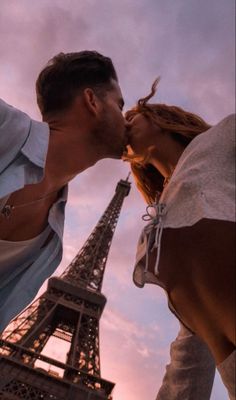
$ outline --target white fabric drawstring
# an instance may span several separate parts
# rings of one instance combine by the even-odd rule
[[[160,256],[161,245],[161,241],[163,230],[163,217],[166,212],[166,206],[163,202],[158,204],[154,204],[147,206],[146,210],[146,214],[143,215],[142,218],[145,221],[151,221],[144,229],[144,233],[146,244],[147,242],[146,248],[145,257],[145,274],[148,270],[149,256],[149,251],[151,251],[155,248],[157,249],[157,253],[155,265],[154,270],[154,274],[158,276],[158,267]],[[151,249],[152,231],[156,230],[154,243]],[[155,211],[155,215],[153,216],[150,211],[150,209]]]
[[[154,270],[154,275],[157,275],[158,273],[158,268],[160,256],[161,245],[161,241],[163,230],[163,226],[161,217],[160,216],[158,227],[157,225],[156,231],[155,242],[153,247],[157,248],[157,252],[155,265]]]

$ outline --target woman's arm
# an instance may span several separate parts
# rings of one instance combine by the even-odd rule
[[[156,400],[181,400],[185,399],[198,400],[209,400],[213,384],[215,372],[215,362],[208,348],[204,342],[195,335],[191,334],[182,324],[179,333],[175,341],[171,344],[170,353],[171,361],[167,366],[166,371],[161,388],[159,390]]]
[[[165,285],[171,302],[178,314],[186,325],[207,343],[218,364],[222,361],[235,349],[235,246],[235,226],[234,222],[207,219],[203,219],[192,226],[177,229],[167,228],[163,230],[159,270],[159,278]],[[149,269],[153,268],[156,255],[151,253]]]

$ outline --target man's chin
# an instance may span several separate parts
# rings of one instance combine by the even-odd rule
[[[109,152],[106,158],[118,159],[122,159],[124,152],[124,148],[122,145],[122,147],[118,149],[119,148],[115,149],[111,149],[113,150]]]
[[[108,158],[117,159],[122,159],[123,155],[123,151],[118,152],[120,153],[116,152],[118,153],[114,153],[109,156],[108,157]]]

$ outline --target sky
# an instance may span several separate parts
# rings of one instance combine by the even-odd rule
[[[234,0],[39,0],[0,0],[1,11],[0,16],[0,97],[29,114],[33,118],[40,119],[35,98],[35,81],[39,72],[50,58],[59,52],[68,52],[84,50],[96,50],[112,58],[116,68],[125,102],[125,110],[134,104],[138,98],[147,94],[154,79],[160,75],[161,79],[155,101],[179,106],[200,115],[210,124],[215,124],[235,109],[234,20]],[[141,218],[145,211],[145,205],[133,183],[131,193],[125,200],[108,259],[102,291],[108,299],[100,324],[101,369],[103,378],[116,383],[113,395],[113,400],[154,400],[169,359],[169,345],[178,333],[178,322],[168,309],[165,295],[160,287],[147,285],[142,289],[135,287],[132,278],[137,239],[144,224]],[[71,182],[66,217],[63,260],[55,275],[60,275],[79,250],[105,209],[114,193],[115,187],[120,178],[126,178],[129,171],[128,164],[118,160],[102,160]],[[211,400],[227,400],[226,392],[217,373]],[[59,359],[62,355],[58,350],[58,346],[51,344],[51,355]],[[47,288],[45,283],[39,294]]]

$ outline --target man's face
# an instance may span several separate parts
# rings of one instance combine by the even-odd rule
[[[101,112],[99,116],[98,124],[95,130],[94,134],[99,142],[100,146],[104,152],[105,157],[117,158],[121,157],[126,147],[127,143],[126,126],[127,122],[126,122],[122,113],[124,102],[120,88],[118,84],[115,80],[111,80],[112,86],[111,90],[107,91],[103,98],[101,100],[102,104],[102,108]]]

